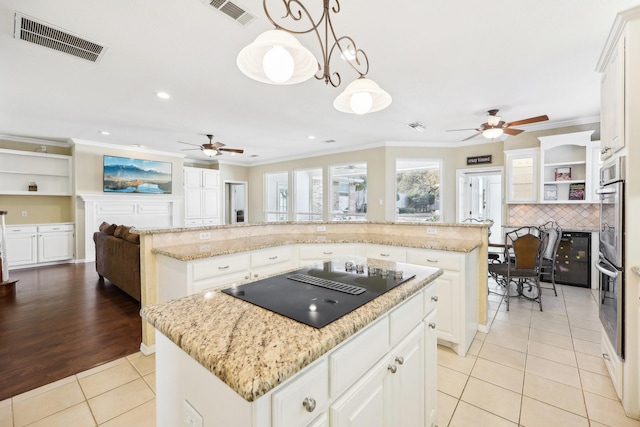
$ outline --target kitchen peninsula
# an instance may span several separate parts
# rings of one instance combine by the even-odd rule
[[[223,286],[253,280],[297,267],[340,256],[358,256],[441,268],[445,271],[439,280],[441,316],[439,338],[448,341],[459,354],[465,354],[477,329],[486,330],[487,308],[487,263],[478,261],[487,259],[488,230],[489,224],[478,224],[339,222],[309,223],[287,222],[212,227],[141,230],[141,261],[142,307]],[[153,326],[143,321],[143,341],[141,348],[144,353],[153,353],[155,340]]]
[[[156,363],[157,419],[160,426],[181,425],[186,413],[193,421],[200,419],[205,426],[222,425],[230,427],[322,426],[339,425],[347,418],[354,425],[369,426],[384,419],[385,425],[415,426],[435,425],[436,393],[436,335],[437,285],[432,282],[442,274],[441,269],[349,256],[352,261],[394,271],[401,270],[410,279],[321,329],[316,329],[218,291],[195,294],[144,308],[141,315],[156,328]],[[336,261],[337,265],[345,265],[345,259]]]

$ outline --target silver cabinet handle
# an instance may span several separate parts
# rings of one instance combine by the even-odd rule
[[[609,361],[610,359],[609,355],[605,353],[602,354],[602,355],[605,360]]]
[[[389,257],[390,255],[391,254],[384,253],[380,253],[380,256],[385,257]]]
[[[434,329],[436,328],[436,326],[435,322],[431,322],[428,324],[429,328]]]
[[[395,365],[388,365],[388,371],[389,371],[393,374],[395,374],[397,371],[397,366]]]
[[[399,365],[403,365],[404,361],[404,358],[401,356],[397,356],[395,359],[395,360]]]
[[[432,301],[437,302],[438,300],[438,296],[432,296],[431,299]]]
[[[323,252],[324,255],[329,255],[333,254],[332,250],[331,252]]]
[[[437,263],[440,262],[436,259],[437,260],[428,259],[427,257],[427,261],[433,263]]]
[[[307,412],[312,412],[314,411],[316,407],[316,403],[315,399],[311,398],[312,397],[308,397],[303,400],[303,405]]]
[[[257,278],[259,276],[258,273],[254,273],[254,278]]]
[[[220,270],[224,270],[230,268],[230,265],[225,265],[227,266],[221,266],[217,268]]]
[[[56,227],[52,228],[52,230],[60,230],[60,228],[59,227]]]
[[[243,279],[248,279],[251,277],[247,275],[243,277],[245,278]]]
[[[268,259],[270,260],[274,260],[278,258],[277,254],[276,256],[269,257]]]

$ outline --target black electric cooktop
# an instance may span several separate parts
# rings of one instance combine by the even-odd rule
[[[408,280],[415,276],[404,276],[401,272],[381,270],[369,266],[334,262],[329,261],[320,266],[313,266],[246,284],[225,289],[222,292],[316,328],[321,328]]]

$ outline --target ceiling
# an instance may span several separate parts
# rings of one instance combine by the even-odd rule
[[[475,128],[486,120],[486,110],[497,107],[506,122],[547,114],[551,121],[522,127],[529,130],[597,122],[600,107],[599,76],[594,69],[617,12],[640,4],[640,0],[483,0],[374,2],[367,0],[342,0],[340,13],[332,17],[337,35],[350,35],[371,60],[369,76],[394,97],[388,109],[360,117],[334,110],[333,100],[356,75],[337,58],[332,61],[333,71],[341,71],[344,84],[337,89],[314,79],[296,85],[274,86],[256,82],[243,75],[235,64],[237,53],[260,33],[270,28],[260,0],[233,0],[257,17],[244,27],[202,0],[0,0],[0,134],[26,138],[66,141],[71,138],[102,143],[129,145],[139,144],[152,149],[186,154],[195,159],[209,159],[199,151],[180,151],[190,147],[177,141],[195,144],[207,143],[206,133],[230,148],[244,148],[244,155],[216,157],[222,161],[248,165],[384,144],[460,146],[474,131],[446,132],[450,129]],[[13,38],[14,15],[17,11],[108,47],[103,57],[95,63]],[[320,51],[314,35],[304,35],[297,38],[318,57]],[[420,133],[405,125],[418,121],[427,127]],[[164,101],[155,96],[158,91],[170,92],[172,98]],[[483,143],[481,136],[472,143]]]

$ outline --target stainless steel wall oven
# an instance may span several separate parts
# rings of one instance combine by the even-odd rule
[[[620,157],[604,163],[600,171],[600,188],[596,191],[600,196],[599,260],[596,267],[599,272],[600,306],[599,316],[603,326],[613,346],[620,357],[624,360],[624,307],[625,291],[624,268],[624,221],[625,171],[625,157]]]

